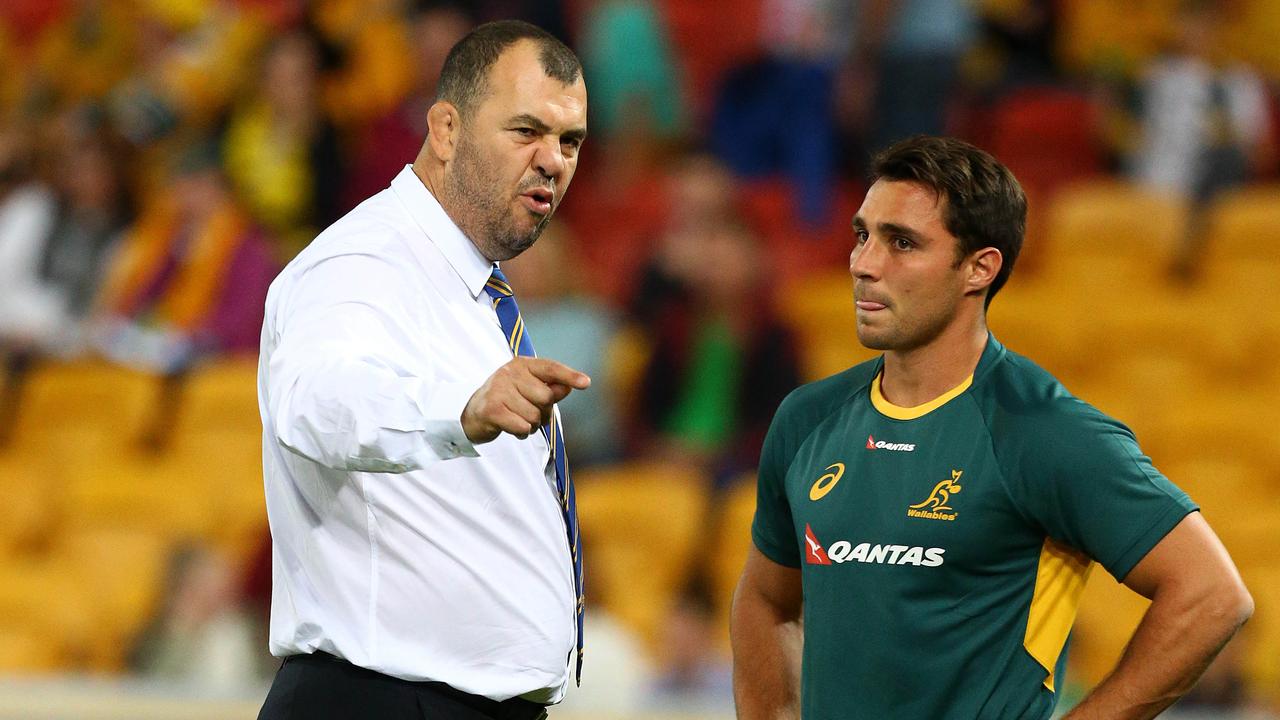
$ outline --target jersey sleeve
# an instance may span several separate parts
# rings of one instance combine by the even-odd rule
[[[1181,490],[1161,474],[1139,448],[1135,437],[1127,427],[1072,397],[1056,407],[1054,412],[1025,423],[1018,453],[1018,466],[1005,473],[1012,497],[1026,515],[1041,526],[1049,536],[1081,550],[1104,566],[1119,581],[1185,516],[1199,507]]]
[[[790,504],[786,494],[785,481],[788,467],[795,448],[788,448],[788,422],[786,418],[793,396],[782,403],[774,418],[763,445],[757,480],[757,503],[752,528],[752,539],[757,548],[772,561],[790,567],[800,567],[801,562]]]

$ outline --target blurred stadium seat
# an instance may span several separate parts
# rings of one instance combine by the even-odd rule
[[[1187,229],[1188,205],[1180,199],[1150,192],[1128,183],[1110,180],[1098,180],[1066,186],[1054,198],[1049,209],[1045,238],[1046,256],[1035,281],[1069,297],[1090,300],[1095,307],[1108,309],[1169,286],[1171,282],[1170,269]]]
[[[586,557],[590,598],[604,606],[647,641],[652,651],[660,634],[659,629],[689,577],[690,569],[716,551],[706,533],[709,480],[690,467],[663,463],[643,463],[580,471],[574,476],[584,544],[591,548]]]
[[[863,347],[858,341],[856,329],[856,316],[853,305],[853,281],[847,270],[823,270],[794,280],[783,285],[779,292],[778,307],[781,319],[796,332],[801,354],[801,367],[805,381],[813,381],[842,371],[877,354]]]
[[[715,560],[711,569],[714,598],[716,604],[717,628],[726,644],[729,638],[729,618],[734,593],[752,545],[751,528],[756,506],[756,477],[754,473],[749,473],[738,480],[725,492],[726,496],[720,504],[720,518],[715,544]]]
[[[153,407],[157,385],[154,375],[100,362],[50,363],[38,365],[27,379],[18,411],[13,443],[17,446],[44,443],[52,435],[108,434],[121,445],[135,441]]]
[[[1229,300],[1235,314],[1246,308],[1245,316],[1271,321],[1271,329],[1277,329],[1275,319],[1280,310],[1280,225],[1280,186],[1244,188],[1224,193],[1212,205],[1207,222],[1202,270],[1196,290],[1196,296],[1208,302]]]

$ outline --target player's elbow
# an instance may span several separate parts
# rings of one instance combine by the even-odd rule
[[[1225,616],[1233,619],[1236,628],[1240,627],[1251,618],[1255,608],[1254,600],[1248,590],[1243,583],[1238,583],[1236,587],[1231,589],[1226,605]]]
[[[1201,604],[1200,618],[1204,622],[1220,628],[1229,635],[1234,633],[1252,616],[1255,607],[1253,598],[1243,583],[1237,578],[1235,582],[1219,584],[1214,590]]]

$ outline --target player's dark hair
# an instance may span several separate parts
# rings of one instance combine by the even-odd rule
[[[1027,205],[1025,193],[1011,171],[989,154],[970,144],[954,138],[919,135],[901,141],[877,154],[872,161],[872,181],[883,179],[918,183],[947,198],[942,219],[948,231],[958,238],[957,260],[984,247],[994,247],[1002,253],[1002,267],[990,285],[985,300],[987,306],[1009,277],[1021,248],[1025,232]]]
[[[479,25],[457,43],[447,55],[438,81],[437,100],[451,102],[465,118],[488,93],[488,72],[505,49],[521,40],[528,39],[537,43],[540,51],[540,63],[544,73],[566,85],[574,83],[582,73],[581,63],[573,51],[557,38],[537,26],[519,20],[502,20]]]

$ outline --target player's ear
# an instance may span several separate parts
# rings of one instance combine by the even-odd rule
[[[461,130],[461,121],[460,114],[456,106],[449,102],[443,101],[438,101],[431,106],[427,112],[428,135],[427,142],[433,154],[443,162],[450,162],[455,154],[459,134]]]
[[[971,255],[966,263],[967,274],[965,290],[966,294],[981,293],[994,281],[1003,265],[1003,257],[1001,252],[993,247],[987,247],[978,250]]]

